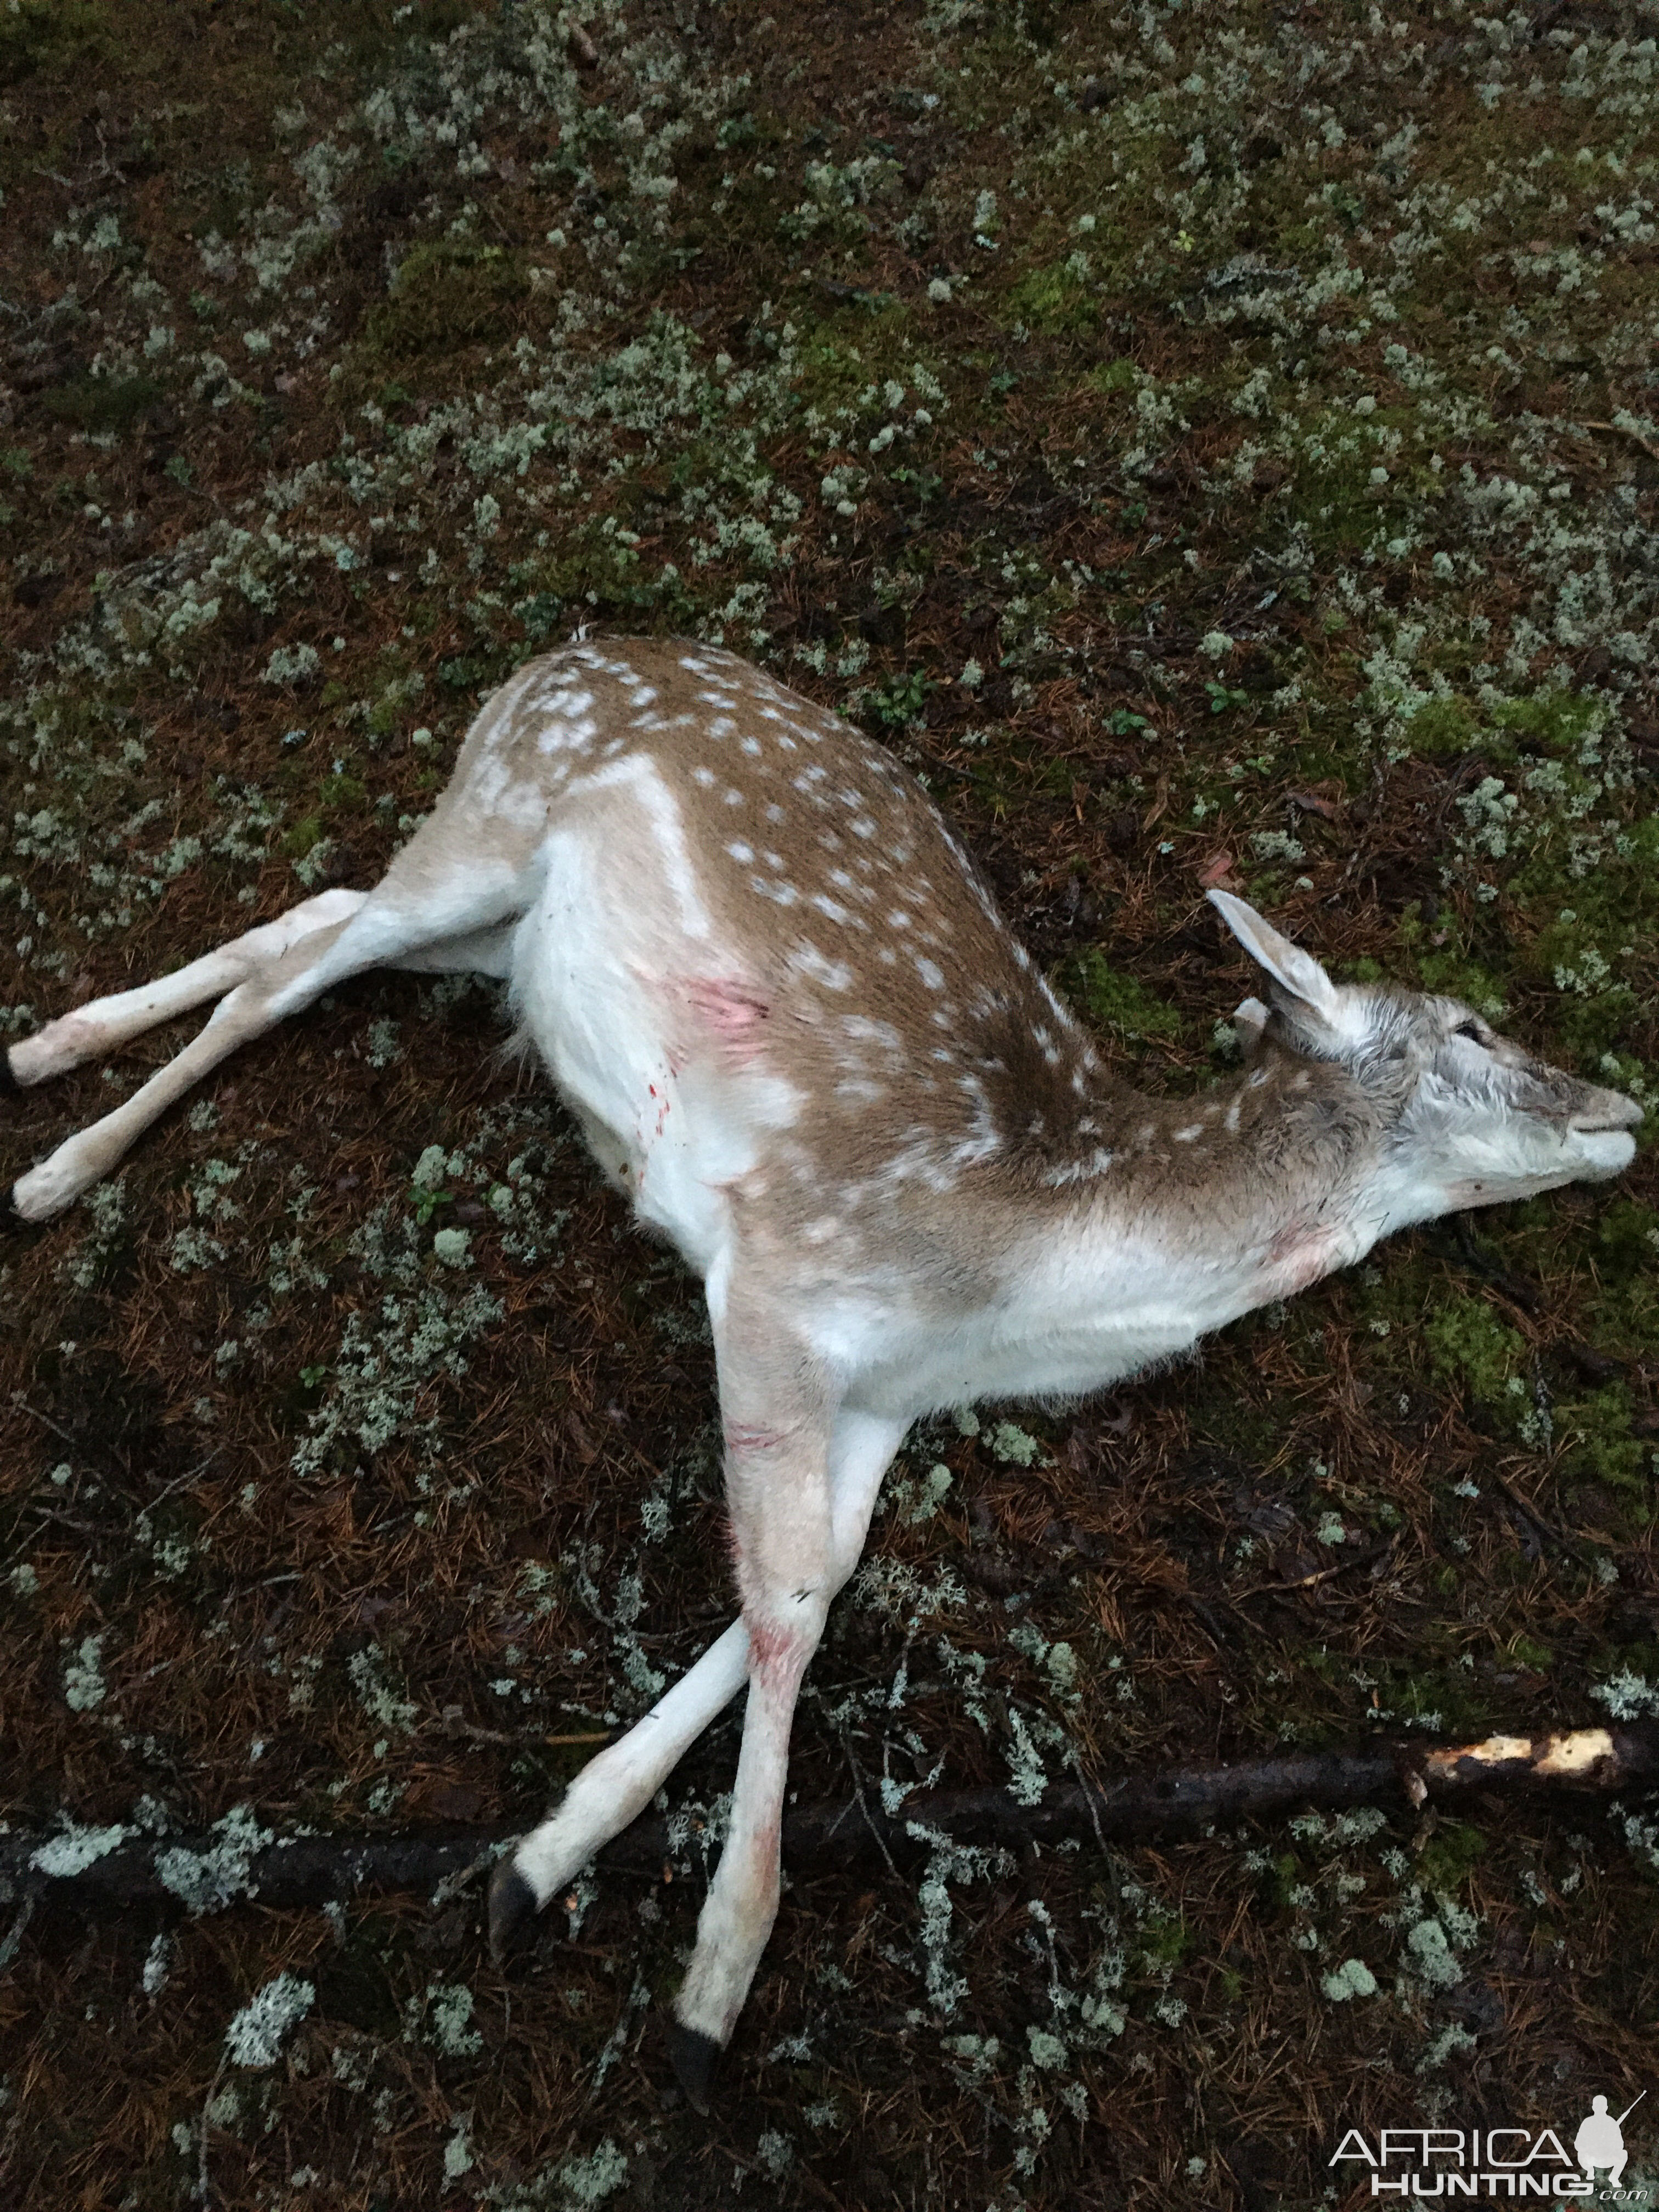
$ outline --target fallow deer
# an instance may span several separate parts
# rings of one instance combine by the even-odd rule
[[[1264,979],[1237,1012],[1243,1070],[1200,1097],[1160,1101],[1126,1086],[1013,939],[934,805],[881,746],[730,653],[681,642],[599,641],[527,663],[484,706],[437,805],[368,894],[330,890],[156,983],[89,1003],[9,1049],[3,1076],[28,1088],[210,998],[219,1002],[200,1035],[112,1113],[60,1146],[13,1187],[15,1213],[39,1222],[108,1174],[141,1131],[234,1049],[370,968],[479,971],[508,981],[514,1012],[610,1178],[703,1280],[712,1323],[740,1615],[635,1727],[579,1773],[556,1809],[497,1866],[489,1905],[495,1951],[648,1802],[691,1743],[748,1685],[728,1835],[702,1913],[671,2039],[682,2082],[701,2108],[774,1923],[791,1717],[831,1600],[859,1561],[882,1475],[917,1417],[976,1399],[1091,1393],[1171,1357],[1250,1310],[1302,1290],[1408,1223],[1620,1172],[1633,1157],[1638,1104],[1540,1062],[1457,1000],[1377,985],[1340,986],[1237,896],[1209,895]]]

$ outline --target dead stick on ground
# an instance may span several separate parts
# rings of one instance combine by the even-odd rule
[[[1069,1840],[1130,1844],[1203,1832],[1218,1823],[1271,1819],[1309,1808],[1332,1810],[1403,1799],[1412,1807],[1482,1793],[1540,1802],[1659,1785],[1659,1722],[1443,1744],[1370,1742],[1352,1752],[1291,1754],[1050,1786],[1039,1803],[1026,1807],[999,1790],[915,1792],[891,1815],[868,1802],[822,1801],[790,1810],[782,1837],[784,1859],[796,1869],[927,1847],[922,1834],[1012,1848]],[[385,1837],[306,1836],[273,1843],[248,1863],[245,1889],[266,1908],[309,1907],[353,1894],[446,1888],[449,1896],[512,1831],[503,1828]],[[0,1838],[0,1904],[35,1899],[97,1912],[170,1904],[156,1862],[167,1854],[212,1852],[219,1840],[210,1832],[126,1840],[83,1865],[64,1838],[16,1833]],[[661,1879],[670,1852],[667,1822],[654,1816],[635,1822],[599,1854],[602,1867]]]
[[[1492,1471],[1490,1479],[1516,1513],[1523,1518],[1543,1540],[1577,1559],[1583,1557],[1581,1547],[1568,1534],[1543,1517],[1539,1510],[1522,1497],[1501,1474]]]
[[[1288,1581],[1261,1584],[1237,1594],[1237,1601],[1263,1595],[1292,1593],[1310,1589],[1338,1577],[1374,1564],[1395,1550],[1396,1539],[1391,1538],[1345,1560]]]
[[[1625,436],[1639,447],[1651,459],[1659,461],[1659,447],[1635,429],[1612,422],[1586,421],[1581,425],[1584,429]]]

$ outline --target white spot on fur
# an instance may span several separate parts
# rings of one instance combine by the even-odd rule
[[[849,988],[853,979],[851,969],[843,963],[831,962],[808,940],[803,939],[797,944],[792,957],[792,964],[801,973],[828,989],[841,992]]]

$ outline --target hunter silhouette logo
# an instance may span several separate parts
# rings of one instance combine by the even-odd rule
[[[1608,2098],[1599,2094],[1593,2098],[1591,2112],[1581,2124],[1573,2142],[1577,2160],[1586,2177],[1593,2179],[1595,2168],[1606,2169],[1610,2186],[1620,2187],[1628,2156],[1622,2137],[1622,2124],[1646,2094],[1644,2090],[1615,2118],[1607,2114]]]
[[[1654,2201],[1649,2187],[1622,2185],[1629,2156],[1621,2129],[1646,2094],[1644,2090],[1615,2117],[1609,2111],[1607,2095],[1595,2094],[1568,2148],[1555,2129],[1499,2126],[1467,2130],[1453,2127],[1385,2127],[1372,2138],[1356,2127],[1346,2130],[1328,2165],[1335,2169],[1352,2162],[1369,2168],[1369,2195],[1413,2198],[1581,2198],[1649,2207]]]

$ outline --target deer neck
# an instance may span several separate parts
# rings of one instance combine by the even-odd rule
[[[1044,1226],[1057,1301],[1074,1314],[1091,1312],[1135,1338],[1142,1363],[1177,1352],[1247,1311],[1291,1296],[1360,1257],[1391,1225],[1384,1112],[1343,1067],[1296,1059],[1269,1046],[1235,1083],[1192,1099],[1158,1101],[1121,1091],[1102,1106],[1100,1142],[1067,1183],[1058,1181],[1056,1216]]]

